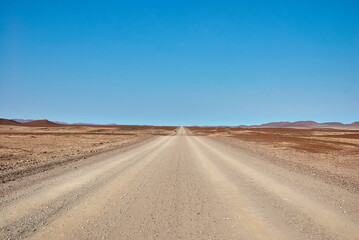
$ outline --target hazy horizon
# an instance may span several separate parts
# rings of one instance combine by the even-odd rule
[[[70,125],[75,124],[79,124],[100,125],[113,125],[111,124],[118,125],[144,125],[153,126],[150,124],[138,124],[122,123],[124,124],[113,122],[104,123],[84,122],[67,122],[50,119],[45,118],[41,119],[31,119],[11,118],[5,118],[6,119],[13,120],[21,123],[26,122],[28,122],[40,120],[46,120],[57,123],[62,124],[66,124]],[[289,123],[298,122],[304,122],[311,121],[313,120],[300,120],[296,121],[287,121],[267,122],[255,124],[246,124],[226,125],[152,125],[155,126],[181,126],[185,127],[198,126],[210,126],[208,127],[215,126],[219,126],[230,127],[235,126],[233,127],[240,126],[253,126],[258,125],[271,123],[286,122],[291,122]],[[336,121],[326,122],[319,122],[313,121],[319,124],[324,123],[332,123],[336,122],[344,124],[350,124],[355,122],[359,122],[359,121],[350,122],[346,123]],[[1,115],[0,118],[3,118]]]
[[[6,118],[41,119],[71,123],[122,124],[190,126],[196,125],[215,126],[251,125],[281,121],[304,121],[352,123],[359,120],[358,104],[359,100],[359,1],[227,1],[215,2],[203,1],[159,2],[136,1],[126,2],[66,1],[0,1],[0,117]]]

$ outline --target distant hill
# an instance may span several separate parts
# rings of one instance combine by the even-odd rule
[[[69,124],[65,122],[53,121],[55,123],[61,125],[69,125]]]
[[[298,121],[296,122],[273,122],[260,125],[258,126],[263,127],[267,127],[284,128],[288,127],[299,128],[315,128],[320,127],[320,124],[313,121]]]
[[[359,121],[355,121],[357,122],[354,122],[350,124],[348,124],[348,126],[353,127],[359,128]]]
[[[295,122],[274,122],[258,125],[252,125],[248,126],[244,125],[240,125],[239,127],[249,127],[276,128],[336,128],[355,129],[359,129],[359,122],[355,122],[350,124],[345,124],[338,122],[331,122],[319,123],[312,121],[297,121]]]
[[[69,125],[77,125],[86,126],[90,126],[95,125],[93,126],[98,125],[100,124],[86,123],[73,123]]]
[[[25,123],[30,122],[35,120],[33,119],[10,119],[20,123]]]
[[[61,126],[66,125],[71,126],[75,125],[76,126],[120,126],[114,123],[103,125],[99,124],[87,123],[77,123],[69,124],[65,122],[54,121],[50,121],[46,119],[41,120],[23,119],[8,119],[0,118],[0,125],[15,125],[24,126],[43,127],[48,127]]]
[[[0,118],[0,125],[20,125],[22,124],[18,122],[13,120],[6,119]]]
[[[114,123],[102,125],[101,124],[85,123],[77,123],[69,124],[65,122],[54,121],[50,121],[46,119],[41,120],[21,119],[6,119],[0,118],[0,125],[16,125],[23,126],[42,127],[49,127],[64,126],[64,125],[71,126],[121,126]]]
[[[60,126],[62,125],[45,119],[43,120],[37,120],[29,122],[27,122],[20,125],[24,126],[28,126],[41,127],[49,127]]]

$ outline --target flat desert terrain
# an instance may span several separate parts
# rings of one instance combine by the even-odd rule
[[[42,124],[39,126],[22,126],[0,125],[0,181],[5,182],[10,180],[37,172],[43,171],[70,161],[76,161],[100,153],[130,145],[158,135],[168,135],[174,133],[175,127],[130,126],[61,126]]]
[[[156,127],[114,126],[110,127],[92,126],[64,126],[58,127],[18,126],[2,126],[0,137],[1,170],[2,182],[0,186],[0,239],[164,239],[353,239],[359,239],[359,131],[351,130],[317,129],[230,128],[204,127]]]
[[[204,127],[190,127],[191,133],[198,136],[206,136],[217,141],[233,146],[252,155],[264,158],[274,164],[297,171],[307,175],[311,175],[325,181],[339,184],[351,191],[359,192],[359,130],[327,129],[306,129],[284,128],[248,128]]]

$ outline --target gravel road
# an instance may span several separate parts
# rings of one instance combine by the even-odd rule
[[[247,154],[233,147],[206,137],[188,136],[186,128],[180,128],[175,136],[160,136],[128,148],[91,157],[83,161],[77,162],[3,185],[0,189],[0,239],[17,239],[26,237],[32,239],[276,239],[359,239],[359,197],[357,193],[350,192],[339,186],[326,183],[319,179],[310,177]]]

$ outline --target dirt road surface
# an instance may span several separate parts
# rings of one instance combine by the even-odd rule
[[[359,239],[359,195],[345,189],[270,163],[264,159],[251,156],[235,148],[202,136],[188,136],[186,128],[180,128],[175,136],[160,136],[128,148],[92,157],[85,162],[77,162],[13,182],[3,184],[0,189],[0,239],[17,239],[26,237],[32,239]]]

